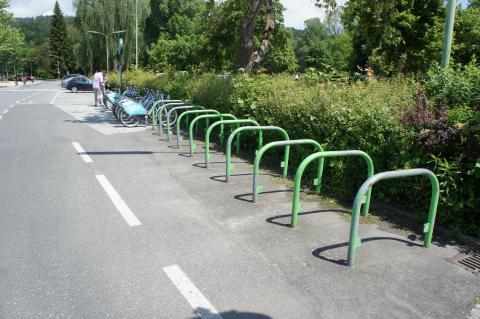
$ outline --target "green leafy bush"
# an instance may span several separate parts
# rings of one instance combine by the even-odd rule
[[[452,72],[446,74],[432,73],[423,86],[413,81],[401,79],[379,80],[372,79],[367,83],[361,82],[349,83],[320,80],[316,76],[310,81],[296,80],[290,75],[241,75],[191,74],[169,72],[157,75],[142,71],[125,73],[125,78],[129,83],[142,87],[156,87],[172,97],[186,99],[203,106],[234,114],[240,118],[253,118],[263,125],[277,125],[287,130],[291,139],[308,138],[319,141],[326,150],[363,150],[373,158],[376,172],[417,167],[425,167],[434,170],[442,184],[442,196],[437,221],[444,226],[480,237],[479,199],[480,181],[479,130],[478,93],[474,87],[480,73],[474,66],[468,66],[462,73]],[[376,199],[418,212],[416,222],[424,222],[429,201],[430,185],[424,179],[388,181],[375,189],[374,195]],[[366,166],[360,159],[327,159],[324,178],[323,190],[340,199],[351,200],[359,186],[366,178]],[[294,146],[291,151],[291,162],[289,174],[293,175],[301,160],[313,152],[311,147]],[[269,159],[270,167],[279,167],[282,154],[273,152]],[[249,145],[249,154],[254,154],[255,136],[245,137],[245,145]],[[304,175],[308,186],[314,177],[314,166]],[[266,133],[265,142],[273,140],[276,136]],[[461,87],[463,92],[456,91]]]

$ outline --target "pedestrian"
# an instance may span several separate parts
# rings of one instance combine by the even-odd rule
[[[93,84],[95,103],[95,107],[99,107],[101,104],[101,95],[102,97],[101,89],[104,84],[104,80],[102,71],[98,67],[97,70],[93,77]]]
[[[100,71],[102,72],[103,82],[101,82],[100,87],[101,94],[100,101],[101,104],[100,105],[105,109],[106,107],[105,102],[106,104],[105,95],[105,89],[106,83],[108,80],[105,70]]]
[[[15,78],[15,86],[18,86],[18,77],[16,74],[14,78]]]

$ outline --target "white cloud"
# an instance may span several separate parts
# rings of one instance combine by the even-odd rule
[[[55,0],[10,0],[9,3],[10,6],[9,11],[13,13],[15,17],[32,17],[40,15],[52,14],[55,3]],[[72,0],[59,0],[60,7],[64,15],[74,16],[74,10]]]
[[[308,19],[317,17],[322,19],[324,16],[324,11],[315,6],[314,0],[281,0],[282,4],[284,5],[286,9],[284,13],[285,23],[286,27],[293,27],[299,29],[304,29],[304,21]]]

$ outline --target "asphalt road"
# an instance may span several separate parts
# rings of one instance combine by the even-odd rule
[[[92,107],[93,97],[88,93],[72,94],[59,89],[58,83],[44,82],[32,86],[0,90],[0,318],[239,318],[243,319],[292,318],[464,318],[473,306],[474,298],[480,295],[480,278],[446,260],[459,252],[459,247],[437,244],[429,249],[422,248],[420,241],[409,238],[404,233],[383,229],[375,225],[361,224],[360,235],[365,241],[357,254],[357,266],[352,270],[340,262],[346,256],[349,222],[336,210],[314,201],[303,202],[304,210],[311,213],[300,216],[298,229],[287,228],[292,193],[265,174],[260,177],[267,191],[284,191],[261,194],[257,205],[246,201],[251,185],[251,165],[238,158],[234,160],[236,173],[229,184],[222,182],[224,154],[214,154],[210,169],[201,168],[202,154],[187,158],[148,128],[124,129],[111,116]]]

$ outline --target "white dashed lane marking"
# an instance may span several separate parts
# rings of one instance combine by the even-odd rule
[[[215,308],[189,279],[177,265],[171,265],[173,266],[164,267],[163,270],[169,278],[177,288],[182,294],[191,306],[199,317],[203,319],[223,319]]]
[[[3,111],[3,114],[5,114],[9,112],[9,109],[7,109]]]
[[[77,151],[80,156],[81,156],[85,163],[92,163],[93,161],[90,157],[85,151],[81,145],[77,142],[72,142],[72,144]]]
[[[105,191],[119,212],[128,224],[130,226],[140,226],[141,224],[140,222],[134,214],[120,196],[108,180],[104,175],[95,175],[98,181]]]

